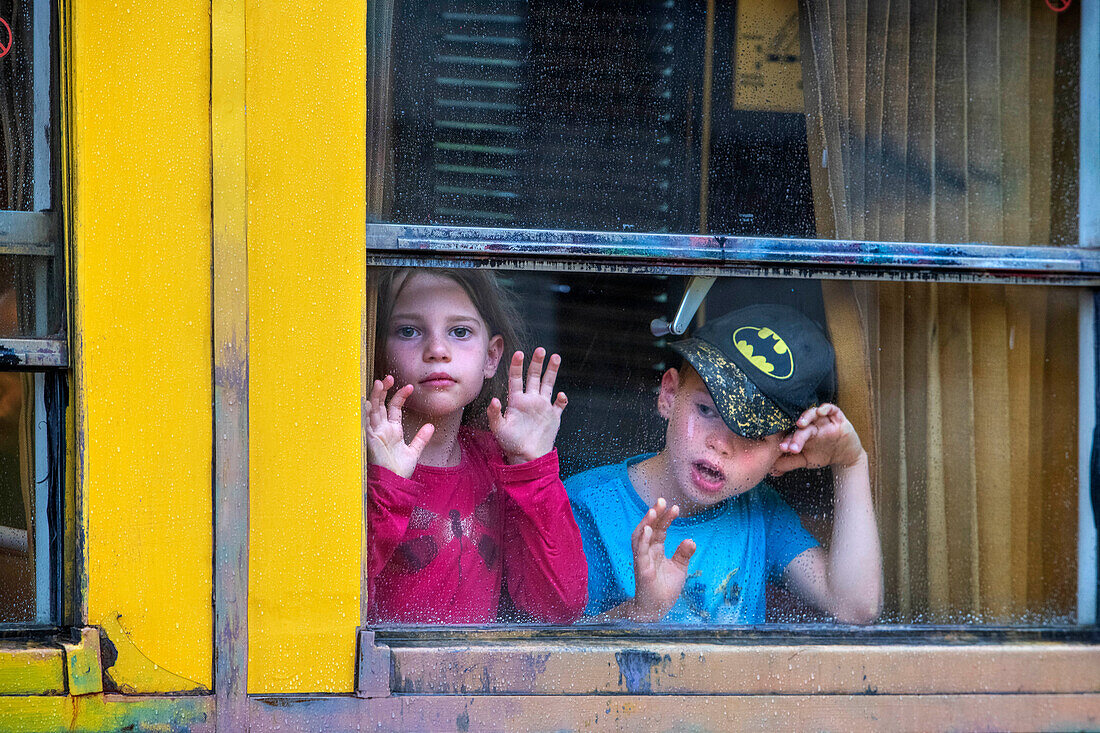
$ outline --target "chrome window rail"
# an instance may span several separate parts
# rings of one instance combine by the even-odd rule
[[[1100,248],[989,245],[977,243],[937,244],[709,235],[602,232],[409,225],[368,223],[366,234],[367,262],[373,265],[478,266],[493,265],[511,269],[567,269],[684,274],[748,275],[885,280],[910,279],[973,282],[1012,282],[1100,286]]]
[[[66,367],[69,363],[67,344],[64,338],[23,339],[17,338],[0,338],[0,371],[15,369],[24,370],[28,368],[35,369]]]
[[[59,238],[57,230],[55,213],[48,211],[27,212],[5,210],[0,212],[0,256],[13,255],[57,256]]]
[[[58,230],[58,217],[54,211],[38,211],[30,212],[5,210],[0,212],[0,257],[17,256],[60,257],[60,236]],[[21,369],[64,368],[69,365],[67,343],[64,336],[44,338],[0,338],[0,370]],[[36,283],[37,297],[43,299],[50,297],[46,290],[44,268],[39,268]],[[40,300],[37,305],[40,310],[45,307],[45,300]],[[38,314],[38,320],[44,324],[45,314]]]

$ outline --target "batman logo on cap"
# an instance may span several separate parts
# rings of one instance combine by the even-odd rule
[[[744,326],[736,330],[733,335],[733,342],[739,352],[753,365],[764,373],[776,379],[784,380],[792,376],[794,369],[793,358],[786,342],[777,334],[769,328],[763,327]]]

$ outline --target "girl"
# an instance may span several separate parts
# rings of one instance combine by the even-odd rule
[[[503,586],[518,610],[538,621],[569,624],[579,616],[586,603],[587,568],[579,532],[560,478],[554,442],[566,400],[564,393],[552,394],[561,358],[536,348],[525,381],[522,352],[514,350],[507,372],[507,407],[493,393],[501,357],[513,351],[516,339],[510,323],[513,314],[492,274],[477,270],[395,270],[381,276],[375,372],[386,376],[371,389],[367,432],[369,549],[368,556],[368,616],[375,622],[481,623],[496,620]],[[473,426],[484,419],[489,431]],[[394,384],[403,385],[386,401]]]

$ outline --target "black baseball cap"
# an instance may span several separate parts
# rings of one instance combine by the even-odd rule
[[[828,338],[818,325],[796,309],[781,305],[759,304],[736,310],[709,321],[695,332],[694,337],[670,344],[700,375],[726,425],[736,434],[754,440],[789,430],[805,410],[830,400],[835,391],[834,350]]]

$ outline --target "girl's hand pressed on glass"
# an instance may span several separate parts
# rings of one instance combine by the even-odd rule
[[[394,384],[394,378],[388,374],[383,380],[375,380],[371,391],[367,435],[368,458],[371,463],[387,469],[404,478],[410,478],[424,449],[434,432],[434,426],[430,423],[424,424],[406,445],[402,423],[402,409],[406,400],[415,389],[411,384],[400,388],[386,404],[386,395]]]
[[[524,353],[516,351],[509,364],[507,408],[503,408],[499,399],[493,398],[488,407],[489,426],[501,447],[508,462],[517,464],[537,459],[553,450],[563,411],[567,403],[566,395],[560,391],[554,399],[553,390],[561,360],[557,353],[546,359],[546,350],[540,346],[534,351],[525,383],[523,376]],[[547,366],[543,373],[544,361]]]

